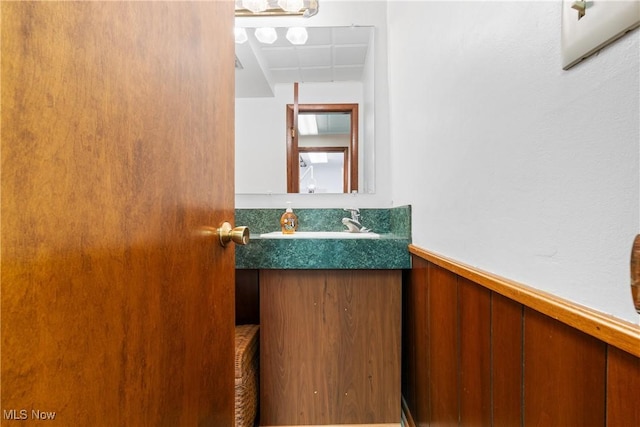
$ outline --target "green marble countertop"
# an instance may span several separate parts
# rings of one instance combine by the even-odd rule
[[[278,226],[276,222],[283,211],[268,209],[245,209],[236,211],[236,224],[248,225],[251,231],[250,242],[245,246],[236,246],[236,268],[241,269],[407,269],[412,266],[408,246],[411,242],[410,233],[410,207],[406,207],[387,209],[361,209],[361,223],[381,235],[376,239],[335,239],[331,238],[279,239],[260,238],[260,234],[276,231]],[[295,209],[300,221],[299,231],[339,231],[343,229],[340,219],[349,215],[340,209]],[[315,229],[308,224],[316,225]]]

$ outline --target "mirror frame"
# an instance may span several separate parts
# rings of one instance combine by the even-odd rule
[[[287,193],[299,193],[299,153],[297,125],[297,114],[304,113],[350,113],[350,139],[347,168],[349,177],[347,187],[345,193],[352,193],[358,191],[358,104],[287,104],[286,108],[287,126],[286,133],[287,137],[286,141],[287,147]]]

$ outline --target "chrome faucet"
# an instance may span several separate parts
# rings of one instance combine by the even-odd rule
[[[362,226],[360,222],[360,214],[358,208],[346,208],[343,210],[351,212],[351,218],[343,218],[342,223],[348,228],[344,231],[355,233],[362,233],[369,232],[370,230]]]

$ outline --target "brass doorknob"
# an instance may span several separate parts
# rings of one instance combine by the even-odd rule
[[[233,228],[229,222],[224,222],[217,230],[217,235],[218,235],[221,246],[225,246],[232,241],[239,245],[246,245],[250,241],[249,234],[250,236],[249,228],[245,226],[234,227]]]

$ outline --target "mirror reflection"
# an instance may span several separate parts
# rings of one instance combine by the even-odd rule
[[[301,152],[296,155],[296,192],[307,193],[363,191],[368,180],[373,188],[373,148],[374,144],[373,123],[373,27],[306,27],[307,37],[305,44],[295,45],[287,39],[287,28],[275,28],[275,39],[272,31],[266,31],[272,43],[262,43],[255,38],[255,28],[245,28],[247,41],[236,46],[236,193],[253,194],[291,193],[288,150],[287,105],[294,103],[293,88],[295,82],[299,82],[299,104],[358,104],[356,133],[357,149],[344,153],[334,151],[344,145],[330,145],[326,142],[322,145],[300,145]],[[312,164],[307,156],[313,147],[329,147],[326,165]],[[341,179],[332,178],[331,183],[325,184],[318,180],[330,166],[342,172]],[[320,121],[336,122],[339,118],[318,116]],[[314,168],[302,170],[299,166],[301,160]],[[311,169],[317,184],[310,191]],[[319,134],[318,138],[331,138]]]
[[[324,148],[312,147],[306,148],[300,148],[299,163],[299,193],[344,193],[348,192],[348,180],[345,167],[347,163],[347,147],[330,147]]]
[[[358,188],[358,104],[302,104],[300,105],[288,105],[287,114],[287,129],[297,129],[297,132],[289,132],[287,136],[287,192],[292,193],[344,193],[357,192]],[[298,116],[294,115],[297,107]]]
[[[351,124],[349,113],[301,113],[298,117],[299,138],[298,142],[299,160],[299,193],[349,193],[348,157],[350,141]]]

